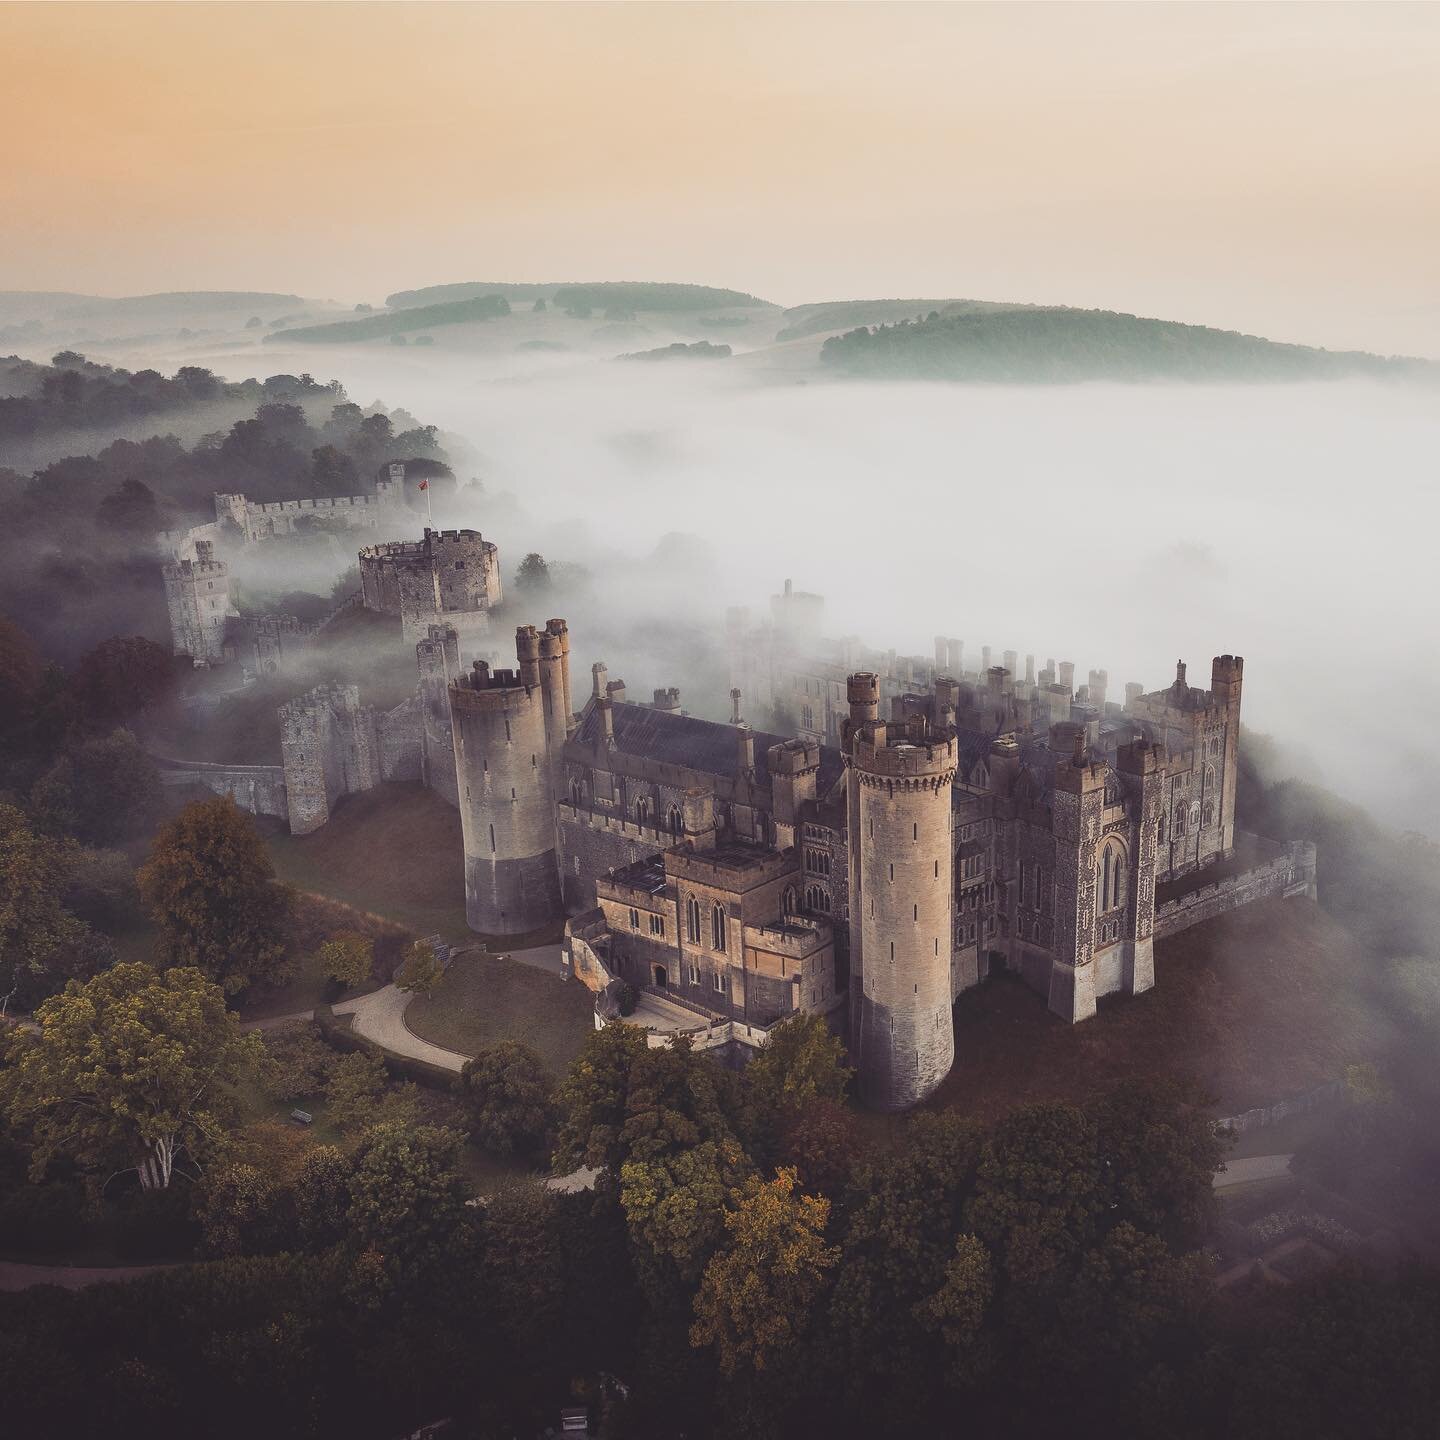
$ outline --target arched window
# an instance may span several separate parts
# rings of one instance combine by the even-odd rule
[[[1216,783],[1216,770],[1213,765],[1207,764],[1204,771],[1204,790],[1207,797],[1214,791]]]
[[[726,918],[725,911],[717,901],[712,907],[712,947],[718,951],[726,951]]]
[[[635,820],[638,825],[643,826],[648,822],[650,805],[647,797],[641,796],[635,801]]]
[[[1127,869],[1125,851],[1119,840],[1113,838],[1104,846],[1097,872],[1097,885],[1100,897],[1100,913],[1106,913],[1123,908],[1126,898]]]
[[[783,913],[787,916],[792,915],[796,908],[796,892],[793,886],[787,886],[783,894],[782,903]]]
[[[1176,806],[1174,818],[1174,834],[1177,838],[1185,836],[1186,831],[1186,807],[1183,802]]]
[[[701,939],[701,921],[699,904],[695,898],[689,897],[686,903],[687,938],[691,943],[699,945]]]
[[[1166,817],[1163,813],[1159,818],[1157,824],[1157,845],[1164,845],[1166,842]]]
[[[681,811],[678,806],[671,806],[669,812],[669,827],[672,834],[679,837],[683,830],[683,819]]]
[[[583,787],[579,779],[571,777],[569,785],[572,806],[580,807],[583,797]]]

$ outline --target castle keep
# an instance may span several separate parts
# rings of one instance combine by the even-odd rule
[[[413,642],[421,638],[432,623],[450,624],[460,637],[462,648],[470,649],[474,640],[489,634],[489,609],[501,602],[502,592],[497,547],[473,530],[434,530],[427,526],[419,542],[397,541],[370,546],[359,552],[362,601],[366,609],[400,617],[405,640]]]

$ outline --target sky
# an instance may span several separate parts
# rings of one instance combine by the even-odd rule
[[[732,286],[785,304],[858,296],[972,297],[1110,307],[1328,345],[1440,354],[1440,6],[501,4],[0,5],[0,287],[120,294],[180,289],[263,289],[374,303],[393,290],[458,280],[668,279]]]

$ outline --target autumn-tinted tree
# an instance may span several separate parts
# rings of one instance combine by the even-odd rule
[[[161,928],[159,952],[167,963],[195,965],[220,982],[229,994],[239,993],[253,983],[275,982],[287,974],[287,933],[293,905],[292,892],[274,881],[274,871],[252,819],[240,811],[229,796],[194,802],[158,832],[148,863],[136,874],[141,894]]]
[[[317,952],[322,971],[329,978],[349,987],[360,986],[369,980],[373,966],[374,942],[368,937],[353,931],[342,931],[335,934],[322,943]]]
[[[9,1041],[7,1069],[0,1073],[0,1093],[9,1122],[33,1140],[32,1170],[38,1177],[50,1161],[63,1153],[91,1172],[136,1170],[145,1188],[167,1188],[178,1165],[197,1165],[220,1140],[233,1109],[229,1088],[257,1066],[262,1054],[258,1036],[242,1033],[219,988],[194,968],[176,968],[160,974],[144,964],[124,963],[45,1002],[36,1013],[38,1031],[16,1031]]]
[[[470,1118],[470,1134],[475,1143],[497,1154],[539,1155],[544,1150],[555,1123],[554,1085],[540,1057],[529,1047],[517,1041],[503,1041],[484,1050],[465,1065],[461,1073],[462,1090]]]
[[[327,1119],[338,1128],[348,1133],[354,1133],[380,1123],[403,1124],[413,1118],[418,1104],[415,1087],[411,1083],[387,1089],[387,1072],[380,1057],[364,1052],[353,1052],[337,1058],[328,1070],[324,1089]]]
[[[752,1177],[736,1197],[735,1208],[725,1215],[727,1238],[721,1250],[708,1262],[694,1304],[695,1320],[690,1333],[694,1346],[714,1345],[722,1370],[729,1376],[743,1366],[763,1371],[783,1361],[813,1310],[840,1252],[823,1241],[831,1204],[824,1198],[796,1194],[797,1180],[794,1170],[782,1168],[769,1183]]]

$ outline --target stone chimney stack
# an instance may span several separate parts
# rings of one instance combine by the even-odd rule
[[[608,670],[604,662],[595,662],[592,666],[592,694],[595,699],[605,699]]]
[[[731,724],[737,726],[743,724],[742,711],[742,691],[738,688],[732,688],[730,695],[732,703],[732,711]],[[787,589],[789,583],[787,580]]]

